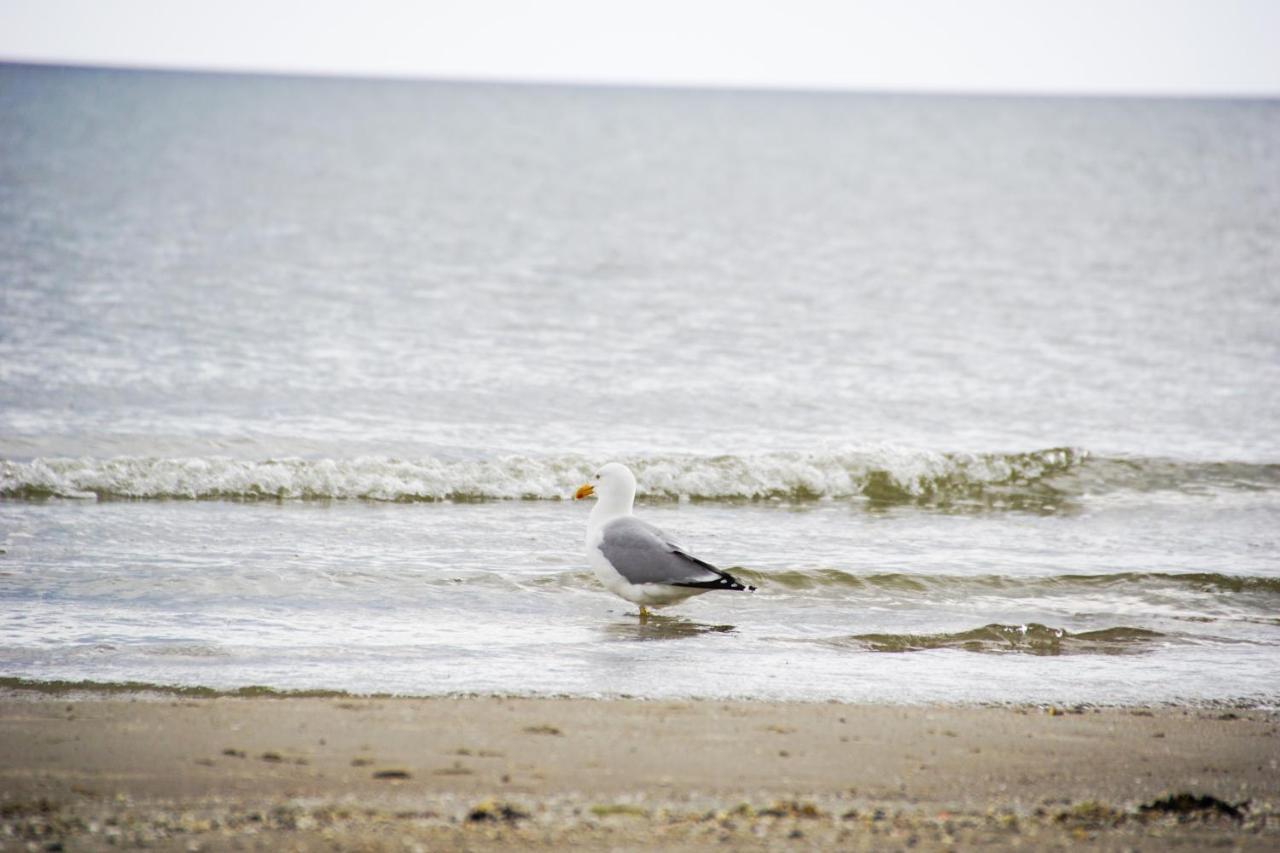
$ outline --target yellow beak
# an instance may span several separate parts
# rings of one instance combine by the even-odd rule
[[[594,495],[594,489],[591,484],[583,484],[576,492],[574,496],[575,500],[579,500]]]

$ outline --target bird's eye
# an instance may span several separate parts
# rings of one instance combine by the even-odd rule
[[[596,480],[598,480],[600,479],[600,475],[598,474],[596,474],[595,477]]]

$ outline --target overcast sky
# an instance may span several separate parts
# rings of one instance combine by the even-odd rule
[[[0,59],[136,66],[509,80],[885,90],[1280,95],[1280,0],[882,0],[834,2],[811,0],[652,0],[624,2],[601,0],[170,0],[0,0]]]

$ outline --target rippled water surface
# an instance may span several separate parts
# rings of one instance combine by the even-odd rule
[[[254,78],[0,67],[0,493],[0,676],[411,693],[491,692],[921,701],[1280,703],[1280,105],[1274,102],[1027,99],[687,92]],[[760,586],[754,595],[708,593],[640,625],[633,608],[599,589],[581,552],[588,507],[567,499],[597,465],[615,458],[637,470],[641,512],[697,553]]]

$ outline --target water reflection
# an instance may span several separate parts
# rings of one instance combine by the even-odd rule
[[[667,616],[652,614],[642,623],[638,618],[628,617],[604,626],[604,632],[609,640],[638,641],[684,639],[715,633],[732,633],[737,629],[732,625],[712,625],[695,622],[676,616]]]

